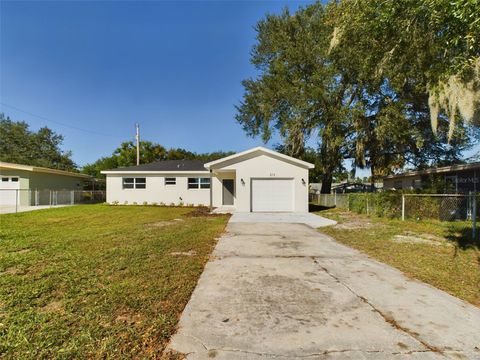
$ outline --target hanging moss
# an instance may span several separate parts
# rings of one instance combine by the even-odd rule
[[[459,114],[467,122],[476,125],[480,125],[480,58],[477,58],[473,66],[472,76],[470,81],[466,81],[459,75],[452,75],[445,81],[440,82],[434,86],[430,86],[428,90],[429,94],[429,102],[431,121],[433,130],[436,131],[438,126],[438,117],[442,111],[446,114],[450,121],[449,130],[449,139],[452,137]]]

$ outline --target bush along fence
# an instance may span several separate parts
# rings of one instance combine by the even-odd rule
[[[0,207],[15,208],[16,212],[25,207],[36,206],[45,206],[68,205],[82,204],[101,203],[106,201],[106,196],[105,191],[68,190],[54,190],[44,189],[40,190],[24,189],[0,189]]]
[[[310,194],[310,201],[315,204],[326,207],[335,207],[362,214],[373,216],[419,221],[426,220],[442,222],[449,222],[463,234],[479,243],[480,197],[477,193],[463,194],[425,194],[390,192],[380,193],[361,193],[339,194]]]

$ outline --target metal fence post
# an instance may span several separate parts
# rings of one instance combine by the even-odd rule
[[[15,211],[17,214],[18,210],[18,205],[19,195],[18,191],[20,190],[17,189],[15,190],[16,194],[16,198]]]
[[[402,221],[406,220],[405,219],[405,196],[406,195],[402,194]]]
[[[334,204],[336,208],[337,205],[337,194],[335,190],[334,195]]]
[[[70,195],[70,202],[72,206],[74,203],[74,190],[71,190]]]
[[[472,239],[475,243],[477,234],[476,233],[476,218],[477,214],[476,203],[476,194],[475,192],[470,196],[473,198],[472,201]]]

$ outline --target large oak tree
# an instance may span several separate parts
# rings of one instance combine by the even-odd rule
[[[318,160],[322,175],[322,192],[329,193],[333,176],[347,158],[354,158],[356,166],[372,168],[372,181],[408,164],[417,168],[449,161],[458,161],[462,151],[471,145],[472,133],[463,123],[450,121],[450,132],[447,115],[441,114],[433,132],[430,126],[431,113],[429,104],[428,79],[432,79],[428,72],[428,61],[441,45],[441,41],[432,44],[428,36],[436,36],[429,31],[424,9],[417,10],[417,2],[405,0],[391,5],[380,1],[346,1],[332,2],[326,6],[316,3],[291,14],[286,9],[281,15],[268,15],[257,24],[257,42],[252,52],[251,61],[258,71],[258,76],[244,81],[244,98],[238,107],[237,120],[250,136],[261,136],[266,141],[270,139],[273,132],[278,131],[283,139],[283,149],[287,154],[303,157],[306,139],[318,135]],[[412,22],[420,22],[415,31],[427,31],[426,39],[417,34],[397,36],[395,16],[406,22],[411,14],[417,14]],[[401,29],[408,31],[409,27],[402,24]],[[441,70],[436,69],[437,79]]]

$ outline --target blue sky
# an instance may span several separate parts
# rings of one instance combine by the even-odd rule
[[[240,81],[255,74],[253,66],[249,62],[250,51],[255,41],[254,24],[267,13],[278,13],[286,6],[293,10],[309,2],[270,1],[266,2],[241,1],[179,2],[110,2],[106,1],[74,2],[9,2],[1,1],[1,65],[0,96],[2,104],[0,110],[15,120],[26,120],[34,130],[46,125],[65,136],[64,149],[72,150],[74,159],[80,166],[110,154],[122,141],[134,139],[134,122],[140,122],[142,139],[160,143],[167,147],[182,147],[192,151],[239,150],[262,144],[262,140],[248,138],[234,119],[236,105],[241,99],[243,91]]]
[[[110,154],[123,141],[134,140],[134,122],[140,122],[142,139],[160,143],[167,147],[179,147],[198,152],[222,150],[240,151],[253,146],[263,145],[261,139],[248,138],[234,119],[235,105],[240,103],[243,92],[241,80],[255,75],[255,70],[249,62],[250,52],[255,42],[254,25],[268,13],[280,13],[285,6],[293,11],[312,2],[274,1],[171,1],[56,1],[0,1],[0,104],[0,110],[15,120],[26,120],[34,130],[45,125],[64,135],[64,150],[73,150],[73,159],[80,166]],[[369,170],[356,171],[358,176],[369,175]],[[470,156],[480,150],[477,146],[465,155]],[[280,141],[275,137],[267,146],[271,146]]]

